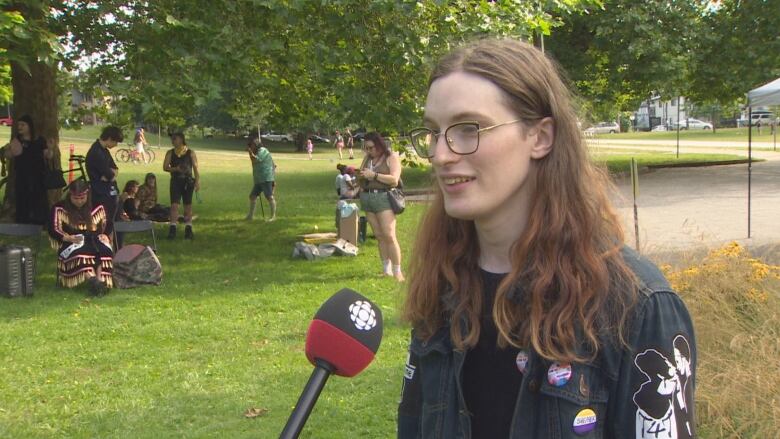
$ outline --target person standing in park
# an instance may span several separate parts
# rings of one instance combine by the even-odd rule
[[[16,208],[15,213],[15,223],[45,225],[48,215],[48,204],[44,178],[47,160],[51,159],[53,152],[48,146],[45,138],[36,136],[34,123],[30,115],[24,115],[16,121],[16,132],[14,137],[3,149],[5,159],[13,159],[15,173],[14,188]]]
[[[118,168],[111,154],[110,150],[123,141],[124,137],[120,128],[113,126],[108,126],[102,130],[100,137],[92,144],[86,156],[85,162],[91,190],[92,207],[103,206],[107,217],[105,232],[107,236],[111,237],[113,232],[113,225],[117,214],[118,198],[119,193],[117,184]]]
[[[362,208],[366,213],[366,217],[378,241],[380,260],[382,264],[382,275],[393,276],[397,281],[401,282],[405,280],[401,267],[401,250],[396,235],[396,216],[391,207],[388,197],[389,189],[397,187],[401,178],[402,166],[398,154],[392,151],[379,133],[373,132],[366,135],[365,140],[366,156],[361,166],[360,173],[360,199]]]
[[[309,138],[308,140],[307,138],[306,148],[309,160],[311,160],[314,158],[312,157],[313,149],[314,149],[312,140]]]
[[[145,146],[149,146],[145,138],[145,128],[142,126],[137,129],[134,137],[135,155],[134,162],[142,161],[145,165],[147,162],[145,152]]]
[[[270,152],[263,146],[260,138],[255,138],[247,146],[247,150],[249,154],[253,170],[253,178],[254,184],[249,196],[250,205],[248,214],[245,220],[253,220],[257,204],[257,199],[260,193],[263,193],[269,204],[270,208],[270,217],[267,221],[271,222],[276,220],[277,203],[274,196],[275,182],[275,169],[276,167]]]
[[[410,283],[402,315],[413,326],[398,414],[398,438],[573,438],[646,439],[695,437],[694,396],[697,355],[693,324],[683,301],[652,263],[625,245],[619,217],[609,203],[609,176],[592,165],[576,119],[572,98],[554,63],[540,50],[522,41],[486,39],[463,46],[444,56],[432,72],[424,112],[424,126],[408,133],[417,154],[430,160],[434,177],[434,198],[420,225],[410,268]]]
[[[334,141],[334,145],[336,148],[338,152],[339,157],[339,161],[343,159],[343,154],[342,152],[345,145],[344,143],[344,139],[339,130],[336,130],[335,133]]]
[[[178,131],[171,136],[173,148],[167,151],[163,165],[163,169],[171,174],[170,185],[170,198],[171,202],[168,239],[175,239],[176,235],[179,213],[179,204],[183,202],[184,206],[185,238],[190,240],[194,239],[192,220],[193,215],[192,206],[193,193],[199,190],[199,174],[198,161],[195,152],[188,148],[184,134]]]
[[[354,158],[353,146],[354,148],[354,139],[350,129],[348,127],[345,131],[345,135],[346,145],[348,149],[349,156],[349,160]]]

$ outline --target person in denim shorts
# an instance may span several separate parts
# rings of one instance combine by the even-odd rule
[[[388,198],[388,189],[398,186],[401,176],[401,163],[398,154],[391,151],[382,137],[376,131],[366,135],[365,140],[366,155],[360,170],[360,176],[363,183],[360,198],[362,208],[366,213],[367,219],[379,244],[379,251],[383,275],[392,276],[401,283],[405,279],[401,267],[401,253],[396,234],[396,216],[390,206]]]

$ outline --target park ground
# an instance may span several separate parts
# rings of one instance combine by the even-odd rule
[[[103,299],[89,299],[83,290],[62,290],[54,287],[55,256],[45,245],[41,245],[34,298],[1,301],[0,310],[0,438],[97,437],[277,437],[312,369],[302,352],[306,329],[319,304],[344,286],[356,289],[380,305],[385,319],[385,336],[374,364],[354,379],[331,378],[301,437],[314,438],[387,438],[395,436],[395,409],[400,393],[409,329],[398,317],[405,286],[381,276],[375,239],[362,244],[358,258],[334,257],[310,262],[290,257],[299,234],[334,230],[333,215],[336,152],[332,147],[317,145],[312,162],[288,145],[271,145],[278,167],[279,221],[244,221],[252,172],[241,139],[193,140],[202,168],[201,203],[196,203],[195,242],[160,240],[158,254],[165,270],[162,286],[114,291]],[[777,291],[780,269],[748,255],[744,245],[720,243],[727,236],[714,240],[698,238],[700,245],[718,246],[704,257],[677,259],[673,265],[657,259],[690,308],[696,324],[700,358],[697,404],[700,437],[772,437],[780,426],[778,406],[770,392],[780,384],[776,370],[778,323]],[[147,171],[158,174],[161,201],[166,202],[167,177],[161,170],[165,142],[150,165],[120,164],[120,181],[142,178]],[[414,243],[416,226],[424,210],[424,203],[414,203],[399,217],[398,234],[405,257]],[[70,143],[82,154],[95,137],[92,131],[62,133],[61,146],[65,154]],[[679,168],[642,172],[640,207],[655,178],[672,181]],[[407,185],[422,189],[429,178],[423,169],[405,169]],[[643,156],[642,148],[628,143],[613,146],[613,153]],[[687,169],[687,173],[716,172],[708,186],[718,181],[718,169],[736,169],[729,167]],[[730,157],[745,155],[739,145],[722,149]],[[655,145],[654,155],[671,155],[666,146]],[[688,203],[703,197],[691,186]],[[131,236],[130,242],[149,242],[144,236]],[[625,197],[625,179],[616,181]],[[344,163],[359,165],[359,158]],[[702,217],[720,215],[704,211]],[[698,151],[690,145],[685,153]]]

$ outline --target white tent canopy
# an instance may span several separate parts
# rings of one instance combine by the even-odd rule
[[[748,106],[761,106],[780,105],[780,78],[779,78],[771,82],[748,92]]]
[[[748,106],[752,112],[752,106],[765,106],[780,105],[780,77],[775,80],[748,92]],[[749,121],[748,130],[748,214],[747,237],[751,238],[751,191],[752,169],[752,129],[753,125],[751,116]],[[775,144],[776,146],[776,137],[777,131],[775,128]]]

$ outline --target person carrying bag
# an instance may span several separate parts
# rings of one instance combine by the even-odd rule
[[[367,134],[365,139],[366,157],[361,166],[359,182],[362,189],[360,195],[361,207],[365,211],[368,222],[371,226],[379,244],[379,252],[382,263],[382,275],[392,276],[400,282],[405,280],[401,270],[401,252],[396,236],[396,214],[404,211],[398,208],[403,204],[394,206],[399,199],[397,195],[403,196],[397,189],[400,183],[402,167],[398,154],[392,151],[384,139],[376,132]]]

